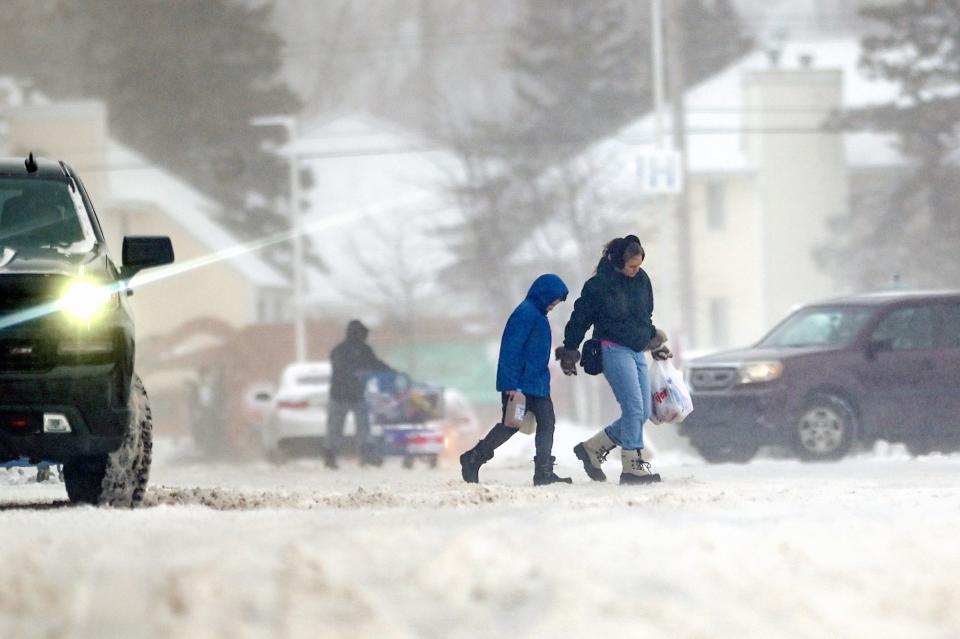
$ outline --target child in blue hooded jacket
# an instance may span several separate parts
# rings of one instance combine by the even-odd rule
[[[526,398],[526,410],[534,415],[536,421],[534,485],[538,486],[560,482],[572,483],[572,479],[559,477],[552,471],[555,459],[552,455],[553,439],[556,419],[550,395],[550,379],[549,366],[552,337],[547,314],[568,296],[568,290],[561,278],[553,274],[545,274],[538,277],[531,286],[525,299],[513,311],[506,323],[501,340],[496,387],[501,393],[503,412],[502,418],[477,445],[460,456],[462,476],[467,483],[477,483],[480,466],[492,458],[495,450],[512,436],[518,430],[504,425],[507,402],[514,393],[523,393]]]

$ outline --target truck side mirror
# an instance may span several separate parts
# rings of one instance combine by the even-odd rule
[[[151,267],[169,264],[174,261],[174,252],[170,238],[165,236],[128,236],[123,238],[121,274],[122,279],[127,280],[141,270]]]

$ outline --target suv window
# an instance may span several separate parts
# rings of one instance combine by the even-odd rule
[[[819,307],[800,310],[771,331],[758,345],[762,347],[791,347],[843,345],[851,341],[859,332],[867,320],[873,313],[871,309],[864,307],[848,306],[844,307]]]
[[[929,306],[921,306],[900,309],[892,312],[883,319],[874,331],[872,340],[887,343],[892,350],[906,350],[929,349],[934,347],[934,315],[933,308]]]
[[[940,341],[940,346],[951,348],[956,348],[960,347],[960,304],[950,304],[943,307],[943,314],[942,333]]]
[[[22,249],[51,247],[64,249],[76,247],[85,251],[91,250],[95,237],[80,196],[70,182],[65,180],[5,178],[0,180],[0,246]]]

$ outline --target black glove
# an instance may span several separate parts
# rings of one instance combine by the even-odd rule
[[[561,368],[564,374],[568,376],[573,375],[577,375],[576,365],[580,358],[580,354],[578,350],[574,349],[566,349],[562,346],[555,348],[555,358],[560,361]]]
[[[672,357],[672,353],[669,348],[664,345],[651,351],[652,357],[656,360],[662,361]]]
[[[644,350],[654,351],[662,347],[668,340],[666,333],[662,329],[657,329],[654,337],[649,341]]]

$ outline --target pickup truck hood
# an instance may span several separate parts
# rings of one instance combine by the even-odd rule
[[[98,248],[91,251],[73,251],[57,248],[30,249],[26,250],[2,246],[0,250],[0,276],[11,274],[57,275],[71,277],[83,275],[100,279],[108,279],[106,254]]]

